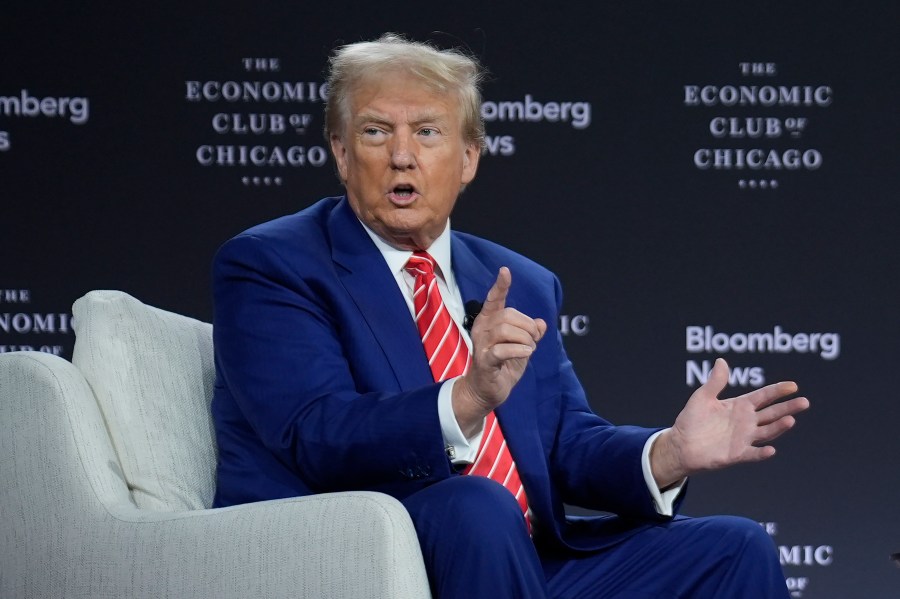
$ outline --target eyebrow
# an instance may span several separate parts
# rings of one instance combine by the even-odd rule
[[[408,124],[415,126],[430,122],[442,124],[447,121],[447,116],[436,112],[427,112],[420,115]],[[364,112],[357,115],[356,119],[353,120],[358,124],[369,122],[386,125],[393,126],[395,123],[387,118],[379,115],[367,112]]]

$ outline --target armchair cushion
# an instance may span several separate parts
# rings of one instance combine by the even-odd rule
[[[134,500],[139,508],[160,511],[179,511],[208,508],[211,504],[215,485],[216,442],[209,408],[214,380],[212,325],[149,306],[120,291],[92,291],[75,302],[73,308],[76,339],[72,362],[81,370],[96,396]]]

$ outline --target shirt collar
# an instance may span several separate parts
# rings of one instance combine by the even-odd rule
[[[437,237],[426,251],[432,256],[437,264],[441,275],[450,286],[454,283],[451,256],[451,232],[449,218],[444,231]],[[405,265],[414,252],[407,250],[397,249],[386,242],[364,223],[360,220],[365,230],[385,259],[392,274],[396,275],[404,271]]]

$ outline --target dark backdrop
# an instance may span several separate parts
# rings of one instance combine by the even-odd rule
[[[740,374],[730,393],[786,378],[795,379],[814,403],[772,461],[696,477],[684,510],[692,514],[737,513],[761,521],[778,545],[794,596],[814,598],[896,597],[900,576],[887,557],[900,549],[900,521],[895,514],[900,487],[894,460],[900,449],[894,368],[900,353],[900,323],[896,317],[898,241],[898,11],[896,3],[670,2],[513,4],[480,9],[448,5],[230,2],[199,6],[193,3],[152,8],[84,8],[72,4],[5,6],[0,24],[0,224],[3,256],[0,277],[0,351],[34,348],[70,356],[74,340],[68,319],[71,303],[91,288],[119,288],[150,304],[210,321],[209,263],[222,241],[255,223],[298,210],[341,189],[323,155],[321,89],[324,63],[332,47],[394,31],[473,51],[492,71],[484,92],[490,150],[453,216],[454,227],[494,239],[556,270],[566,290],[564,325],[568,350],[598,412],[619,423],[670,423],[710,360],[723,354]],[[202,96],[205,82],[274,82],[267,90],[303,92],[303,101],[226,101]],[[264,165],[205,165],[218,146],[255,148]],[[709,327],[713,349],[689,344],[688,327]],[[754,332],[779,342],[764,351],[739,351]],[[707,166],[707,151],[726,150],[732,167]],[[802,335],[824,334],[828,348],[806,351]],[[764,100],[733,103],[731,93],[743,86]],[[555,116],[553,104],[572,103],[567,121]],[[278,165],[280,153],[304,161],[304,165]],[[760,168],[736,167],[741,152]]]

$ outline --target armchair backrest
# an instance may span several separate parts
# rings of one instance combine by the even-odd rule
[[[83,373],[98,402],[133,499],[139,508],[160,511],[178,511],[208,508],[212,502],[215,486],[216,445],[210,410],[214,378],[212,326],[188,317],[148,306],[121,291],[92,291],[75,302],[73,309],[76,340],[72,362]]]

